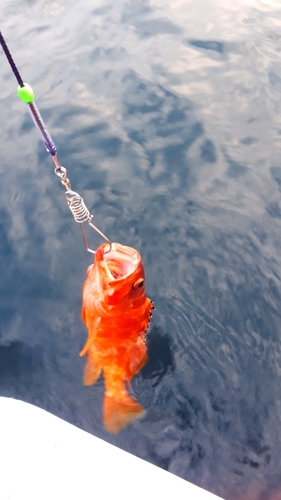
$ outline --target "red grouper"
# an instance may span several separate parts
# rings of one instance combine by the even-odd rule
[[[108,432],[116,433],[144,412],[143,408],[128,394],[126,386],[145,364],[147,359],[146,334],[154,306],[151,300],[147,298],[144,284],[145,280],[144,269],[140,254],[133,248],[116,243],[111,244],[106,243],[99,246],[95,254],[94,264],[89,266],[83,292],[82,318],[88,329],[88,338],[84,348],[80,351],[80,356],[87,355],[87,361],[84,373],[84,385],[91,385],[95,383],[103,371],[105,390],[103,410],[103,423]]]

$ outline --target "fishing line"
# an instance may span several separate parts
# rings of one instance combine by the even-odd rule
[[[82,224],[86,222],[93,229],[104,239],[110,244],[109,252],[111,248],[111,242],[91,221],[95,218],[90,213],[82,197],[76,192],[72,190],[70,182],[67,176],[67,170],[59,162],[57,154],[57,149],[53,140],[47,129],[43,119],[35,103],[33,90],[29,84],[24,83],[0,30],[0,43],[13,72],[19,85],[18,90],[18,96],[24,103],[28,105],[30,114],[35,125],[40,134],[47,152],[50,153],[55,165],[55,174],[60,178],[62,185],[66,188],[65,197],[75,220],[79,225],[82,232],[83,240],[87,251],[94,253],[96,252],[89,248],[85,232]]]

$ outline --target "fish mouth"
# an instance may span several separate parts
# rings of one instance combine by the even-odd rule
[[[140,261],[140,255],[135,249],[116,243],[111,243],[111,247],[109,251],[107,250],[108,244],[105,244],[104,247],[103,259],[105,263],[105,267],[110,280],[119,280],[127,277],[131,275],[136,269]]]

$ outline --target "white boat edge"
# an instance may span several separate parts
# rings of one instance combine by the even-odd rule
[[[96,498],[129,500],[144,499],[164,499],[182,498],[197,500],[215,500],[219,497],[112,445],[31,404],[10,398],[0,397],[0,500],[53,500],[92,499]]]

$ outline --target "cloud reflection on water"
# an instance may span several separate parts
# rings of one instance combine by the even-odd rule
[[[43,407],[101,437],[229,499],[275,498],[279,487],[280,407],[280,212],[279,158],[280,130],[279,54],[278,17],[281,8],[278,2],[219,2],[207,3],[171,1],[97,3],[91,6],[85,1],[77,11],[76,3],[28,1],[24,17],[9,1],[0,4],[4,34],[25,79],[34,86],[37,102],[56,143],[74,189],[80,192],[96,217],[95,222],[110,238],[139,248],[146,267],[148,293],[157,305],[148,339],[150,362],[132,383],[136,394],[148,412],[118,436],[108,436],[101,425],[102,380],[93,388],[82,388],[83,361],[77,356],[87,334],[80,319],[81,289],[91,257],[84,252],[79,230],[73,222],[57,177],[24,108],[11,89],[17,87],[5,61],[1,66],[1,107],[0,290],[0,394],[14,396]]]

